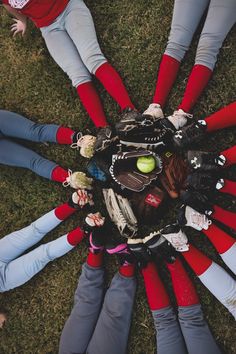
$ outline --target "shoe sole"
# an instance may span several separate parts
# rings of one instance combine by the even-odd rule
[[[133,146],[137,148],[142,148],[147,149],[147,150],[151,148],[151,149],[156,148],[160,146],[165,146],[164,142],[154,144],[142,143],[131,142],[122,140],[120,140],[120,143],[127,146]]]

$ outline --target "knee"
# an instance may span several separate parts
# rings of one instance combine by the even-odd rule
[[[100,50],[92,49],[83,55],[81,55],[83,61],[89,72],[94,75],[99,67],[107,61],[106,59]]]
[[[176,60],[181,61],[188,50],[191,42],[192,37],[192,33],[191,33],[182,27],[180,26],[176,26],[176,27],[172,29],[170,34],[165,52],[165,54],[169,55],[175,58]]]
[[[209,38],[208,36],[204,36],[200,39],[199,43],[196,56],[195,63],[198,64],[204,65],[213,70],[214,67],[216,62],[218,53],[221,46],[221,42],[217,36]]]

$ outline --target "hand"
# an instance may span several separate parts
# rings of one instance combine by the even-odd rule
[[[0,329],[2,329],[7,319],[5,314],[4,313],[0,313]]]
[[[17,19],[13,19],[14,23],[15,22],[11,27],[11,32],[13,33],[13,37],[15,37],[18,33],[22,33],[22,35],[23,37],[26,31],[27,26],[27,22],[26,21],[22,21]]]

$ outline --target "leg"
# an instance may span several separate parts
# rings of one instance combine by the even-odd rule
[[[64,220],[75,212],[76,210],[65,203],[53,210],[44,215],[32,223],[28,226],[20,230],[11,233],[0,240],[0,261],[4,263],[8,263],[20,255],[35,244],[39,242],[45,235],[57,226]]]
[[[236,243],[235,239],[222,230],[214,224],[213,224],[206,230],[202,230],[203,233],[208,237],[219,253],[221,257],[225,263],[231,270],[235,275],[236,273]]]
[[[165,102],[177,75],[180,63],[189,47],[190,43],[202,16],[208,5],[210,0],[201,0],[197,2],[193,0],[175,0],[174,8],[170,33],[167,46],[160,65],[153,102],[164,106]]]
[[[216,344],[214,339],[204,318],[203,313],[201,309],[201,304],[195,304],[197,305],[186,306],[178,308],[179,314],[179,321],[181,328],[185,341],[187,348],[189,354],[196,354],[200,353],[205,354],[220,354],[221,352]]]
[[[182,102],[179,107],[186,112],[190,111],[206,86],[210,78],[216,62],[217,56],[224,40],[232,27],[236,21],[236,2],[232,0],[225,1],[221,0],[211,0],[210,3],[208,12],[198,45],[195,64],[189,78]]]
[[[233,102],[220,110],[216,112],[204,119],[206,123],[206,128],[207,132],[210,132],[218,130],[236,125],[236,102]]]
[[[51,261],[62,256],[67,253],[75,247],[68,242],[68,234],[61,237],[56,240],[40,246],[31,252],[16,259],[7,264],[3,269],[2,279],[3,287],[0,291],[4,292],[17,287],[25,283],[31,279],[35,275],[39,272]]]
[[[34,172],[40,176],[41,176],[51,180],[52,172],[57,166],[57,164],[42,157],[36,153],[29,149],[6,139],[0,139],[0,164],[11,166],[21,167],[26,168]]]
[[[156,329],[157,345],[157,349],[158,353],[163,354],[167,353],[170,354],[182,354],[187,353],[182,334],[177,320],[173,310],[170,304],[169,298],[167,293],[157,271],[156,267],[154,263],[148,263],[146,267],[142,269],[142,273],[144,280],[146,293],[150,309],[151,309],[155,327]]]
[[[115,101],[120,105],[121,109],[130,108],[134,108],[126,89],[119,75],[112,66],[108,63],[101,50],[97,39],[96,32],[91,14],[89,10],[82,0],[71,0],[68,9],[65,19],[65,27],[69,35],[73,41],[80,55],[83,62],[88,69],[90,73],[94,74],[101,82],[105,88]]]
[[[104,271],[103,267],[92,267],[87,263],[83,265],[81,277],[80,275],[77,289],[75,293],[74,301],[74,305],[70,315],[66,322],[60,338],[59,354],[85,353],[93,333],[102,304],[104,289]]]
[[[227,308],[232,315],[236,318],[236,283],[234,279],[221,267],[206,256],[192,245],[191,244],[188,252],[183,252],[182,254],[185,259],[201,281],[216,298]]]
[[[104,303],[93,335],[88,347],[87,353],[92,354],[102,354],[106,353],[119,354],[125,354],[127,345],[130,325],[136,287],[136,280],[133,276],[129,277],[117,273],[114,277],[104,299]]]

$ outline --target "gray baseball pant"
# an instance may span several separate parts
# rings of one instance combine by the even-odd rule
[[[81,354],[85,353],[90,354],[125,354],[127,345],[133,305],[136,289],[136,279],[133,277],[129,278],[123,276],[118,273],[114,276],[110,286],[104,297],[104,269],[91,267],[84,263],[75,296],[74,306],[62,332],[59,349],[59,354]]]
[[[206,19],[200,36],[195,60],[195,64],[200,64],[205,66],[212,70],[215,65],[219,51],[226,36],[236,21],[236,0],[175,0],[171,29],[165,53],[179,61],[182,60],[191,43],[193,36],[206,9],[209,6]]]

